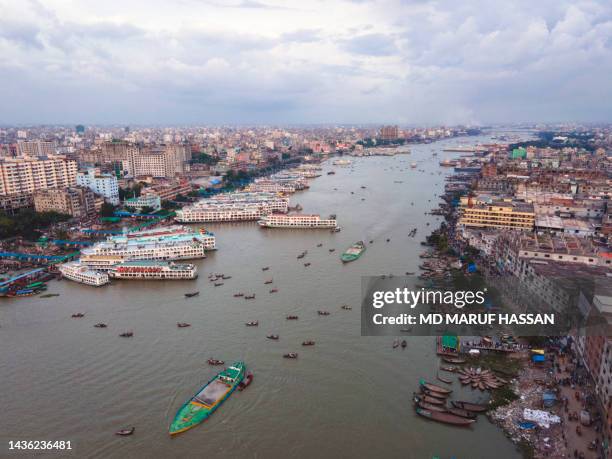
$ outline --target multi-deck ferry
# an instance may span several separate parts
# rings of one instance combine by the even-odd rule
[[[197,278],[197,267],[192,264],[142,260],[144,261],[132,261],[122,263],[112,268],[109,272],[109,276],[113,278],[122,279],[157,280],[164,279],[172,280],[185,279],[193,279]]]
[[[285,228],[308,229],[334,229],[338,226],[335,217],[331,216],[327,219],[321,219],[320,215],[306,215],[302,214],[294,215],[272,215],[274,214],[263,217],[258,223],[261,227],[270,228]]]
[[[205,206],[209,204],[220,203],[248,204],[259,205],[266,205],[270,206],[273,212],[285,213],[288,211],[289,203],[289,199],[278,194],[279,193],[263,192],[237,192],[233,193],[225,193],[219,194],[206,200],[201,201],[193,205],[194,207]]]
[[[206,231],[192,232],[184,227],[177,226],[168,228],[163,228],[125,235],[109,237],[106,241],[100,242],[91,247],[81,250],[82,258],[89,261],[95,260],[94,256],[102,256],[121,257],[122,261],[145,260],[171,260],[205,258],[207,250],[215,250],[215,235]]]
[[[249,221],[258,220],[262,217],[272,213],[272,209],[270,205],[261,203],[257,204],[213,203],[209,203],[185,207],[181,210],[177,210],[175,220],[184,223],[211,222],[222,222]]]
[[[94,286],[101,286],[109,283],[109,276],[105,273],[95,271],[84,265],[78,262],[69,262],[59,266],[58,268],[63,277],[84,284]]]

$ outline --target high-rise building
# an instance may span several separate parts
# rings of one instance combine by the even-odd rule
[[[23,141],[19,140],[18,143],[18,155],[23,156],[31,157],[48,156],[56,154],[54,142],[44,141],[40,140],[30,141]]]
[[[83,218],[95,214],[95,199],[94,194],[90,189],[83,187],[72,187],[68,188],[40,190],[35,192],[33,197],[35,210],[39,212],[53,211],[65,214],[70,215],[76,218]]]
[[[77,167],[77,162],[62,156],[53,156],[37,158],[26,157],[6,158],[0,159],[0,194],[5,195],[14,193],[31,194],[35,191],[50,188],[60,188],[72,186],[76,184]]]
[[[188,166],[187,162],[191,159],[191,150],[188,145],[180,144],[167,144],[149,148],[143,148],[130,150],[128,161],[130,174],[134,176],[146,176],[172,178],[178,175],[182,174],[188,170]]]
[[[118,182],[116,176],[109,174],[104,174],[100,173],[99,169],[91,168],[84,172],[78,173],[76,179],[76,183],[80,186],[86,187],[95,193],[104,197],[106,201],[114,205],[118,205],[120,203]]]
[[[379,138],[382,140],[395,140],[399,138],[399,130],[398,126],[394,126],[388,125],[390,126],[384,126],[381,128]]]

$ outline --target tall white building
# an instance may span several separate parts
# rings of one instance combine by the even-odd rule
[[[4,195],[16,193],[29,195],[35,191],[50,188],[61,188],[74,186],[76,182],[77,170],[77,161],[59,155],[39,158],[24,157],[4,158],[0,159],[0,195]]]
[[[99,169],[91,168],[84,172],[78,173],[76,180],[78,185],[86,187],[105,198],[105,200],[114,205],[119,205],[119,190],[117,178],[111,174],[101,174]]]

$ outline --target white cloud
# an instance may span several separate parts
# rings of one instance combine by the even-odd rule
[[[49,122],[205,123],[388,122],[416,123],[541,120],[608,120],[612,117],[610,73],[612,69],[612,6],[608,0],[490,2],[485,0],[447,1],[283,1],[277,0],[221,1],[81,1],[77,2],[0,0],[0,70],[7,81],[0,88],[0,123]]]

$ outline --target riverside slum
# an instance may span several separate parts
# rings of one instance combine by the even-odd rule
[[[532,349],[522,356],[523,366],[517,378],[512,381],[512,391],[519,396],[516,400],[489,413],[489,419],[503,429],[512,441],[529,449],[534,458],[580,458],[607,459],[602,433],[602,421],[589,380],[571,349],[571,338],[553,339],[542,349]]]

